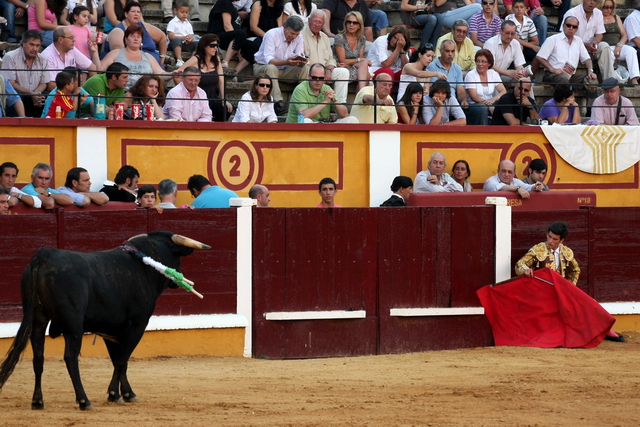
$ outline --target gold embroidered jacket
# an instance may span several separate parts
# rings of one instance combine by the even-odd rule
[[[578,264],[571,249],[561,244],[559,245],[560,255],[560,263],[559,268],[556,268],[555,256],[553,251],[549,249],[546,242],[542,242],[531,248],[517,263],[515,267],[515,271],[517,275],[523,275],[525,269],[532,269],[536,270],[544,267],[552,269],[564,277],[575,285],[577,283],[580,273],[580,269]]]

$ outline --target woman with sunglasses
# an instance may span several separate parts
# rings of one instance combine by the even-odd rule
[[[431,78],[435,77],[444,79],[448,78],[444,73],[427,70],[427,68],[434,58],[435,52],[432,44],[422,45],[422,46],[413,52],[409,62],[404,66],[400,77],[400,81],[397,98],[398,100],[402,98],[408,85],[413,82],[420,82],[423,86],[423,90],[428,92]]]
[[[273,98],[271,96],[272,85],[271,78],[265,74],[261,74],[254,79],[250,91],[244,94],[239,102],[233,122],[249,123],[277,123],[278,120],[274,110]]]
[[[415,82],[408,84],[402,98],[398,102],[396,105],[396,109],[398,114],[398,123],[411,124],[416,124],[422,119],[423,101],[423,96],[424,90],[422,84]]]
[[[232,111],[232,106],[228,101],[223,101],[224,97],[224,74],[223,69],[218,57],[218,53],[220,40],[216,34],[206,34],[199,40],[195,55],[185,62],[178,70],[183,70],[190,66],[194,66],[199,68],[201,72],[201,76],[199,87],[204,90],[207,96],[212,114],[213,121],[220,122],[226,121]]]
[[[465,78],[465,88],[468,94],[469,104],[469,109],[473,108],[482,110],[478,115],[472,115],[472,119],[468,121],[468,125],[487,125],[489,120],[489,116],[493,114],[494,109],[493,104],[499,100],[502,95],[506,94],[506,89],[502,82],[500,75],[493,69],[494,61],[494,57],[490,50],[482,49],[476,52],[475,59],[476,67],[467,74]]]
[[[367,86],[371,77],[369,70],[371,63],[364,55],[366,42],[364,31],[363,19],[360,12],[355,11],[347,13],[345,17],[343,30],[336,35],[334,45],[338,67],[348,68],[349,72],[349,79],[358,81],[357,87],[358,91]]]
[[[619,16],[616,15],[616,3],[612,0],[605,0],[601,8],[603,15],[605,31],[602,41],[608,43],[613,53],[616,60],[620,59],[624,59],[627,65],[632,84],[638,84],[638,79],[640,75],[638,60],[635,49],[633,47],[626,45],[628,40],[628,36],[626,31]]]

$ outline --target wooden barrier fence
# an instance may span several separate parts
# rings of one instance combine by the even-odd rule
[[[160,297],[154,314],[171,320],[189,314],[241,314],[248,320],[245,355],[275,358],[299,358],[398,353],[492,345],[491,331],[476,295],[476,290],[495,281],[496,250],[496,206],[473,207],[352,208],[330,209],[296,208],[249,208],[251,224],[239,222],[236,209],[165,210],[97,211],[74,212],[62,210],[42,215],[12,215],[3,217],[6,234],[0,257],[3,278],[0,284],[0,322],[19,322],[21,316],[19,284],[22,271],[38,248],[49,247],[85,251],[105,250],[119,245],[132,236],[163,228],[212,245],[212,250],[198,251],[183,260],[182,269],[206,298],[202,301],[181,290],[168,290]],[[587,208],[572,210],[544,211],[514,211],[511,223],[511,266],[533,245],[544,240],[549,223],[560,220],[568,223],[570,231],[566,244],[573,249],[583,271],[578,286],[601,303],[617,306],[640,300],[640,288],[637,272],[640,268],[640,208]],[[250,257],[241,257],[239,232],[250,233]],[[241,273],[249,275],[248,288],[239,287]]]

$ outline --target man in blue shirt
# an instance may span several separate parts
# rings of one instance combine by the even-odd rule
[[[23,103],[20,97],[9,81],[9,80],[3,77],[0,77],[0,117],[16,116],[17,117],[25,117],[25,111]],[[10,114],[10,108],[13,106],[14,114]]]
[[[238,197],[233,191],[222,188],[218,186],[212,186],[209,180],[205,177],[201,175],[192,175],[188,181],[187,186],[192,196],[196,198],[191,205],[195,208],[223,208],[230,207],[229,199]]]
[[[61,206],[70,206],[73,202],[72,198],[68,195],[62,194],[50,187],[51,180],[53,175],[51,166],[45,163],[38,163],[34,168],[31,176],[32,182],[23,187],[22,191],[30,196],[37,197],[42,201],[42,206],[48,208],[52,208],[56,203]]]
[[[454,62],[456,47],[455,41],[449,40],[444,40],[440,46],[440,57],[433,61],[426,69],[430,71],[441,72],[447,76],[447,81],[452,89],[451,96],[457,99],[465,114],[467,121],[471,123],[477,123],[480,118],[479,116],[481,113],[479,109],[469,107],[466,91],[464,85],[464,80],[462,70],[459,65]],[[437,76],[432,78],[432,82],[436,81],[438,78]]]

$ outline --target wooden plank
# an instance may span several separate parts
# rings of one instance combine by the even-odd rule
[[[461,208],[451,208],[452,220],[452,250],[451,259],[452,307],[477,307],[481,305],[475,292],[482,287],[494,282],[494,273],[492,267],[494,262],[495,236],[494,224],[495,220],[493,207]]]
[[[253,241],[252,255],[253,281],[253,330],[252,345],[253,357],[262,357],[283,358],[286,343],[285,334],[285,325],[265,321],[263,314],[268,311],[284,311],[286,307],[286,278],[288,261],[286,257],[286,209],[280,208],[255,208],[252,213]]]
[[[396,354],[429,351],[489,346],[493,344],[493,337],[490,325],[485,316],[470,315],[467,316],[415,317],[393,317],[384,322],[380,322],[380,354]]]
[[[60,223],[60,233],[64,235],[64,240],[61,244],[61,249],[83,252],[91,252],[111,249],[119,246],[132,237],[147,232],[148,211],[144,209],[136,210],[88,211],[60,211],[65,221]]]
[[[22,317],[21,278],[23,272],[39,248],[46,247],[52,248],[57,246],[57,216],[51,212],[46,214],[33,214],[7,215],[2,217],[4,233],[2,246],[0,250],[0,271],[2,271],[2,280],[0,280],[0,321],[19,321]]]
[[[451,307],[452,291],[451,274],[452,254],[452,213],[451,208],[433,208],[436,212],[436,239],[432,244],[436,250],[436,280],[435,284],[437,289],[436,298],[436,307]]]

